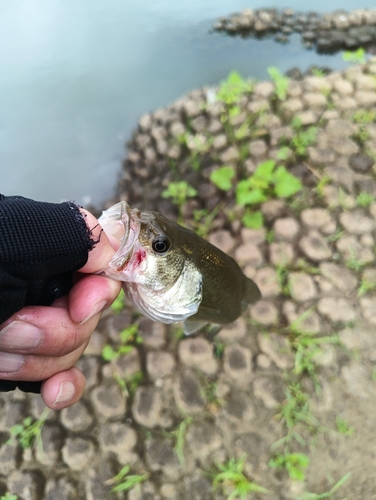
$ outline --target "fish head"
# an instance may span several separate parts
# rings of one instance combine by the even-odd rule
[[[141,211],[137,209],[131,209],[127,203],[123,201],[104,211],[99,221],[105,232],[120,240],[120,246],[110,263],[100,274],[123,282],[123,286],[128,296],[139,311],[154,320],[169,323],[183,320],[197,312],[202,298],[202,277],[200,272],[184,253],[179,236],[178,226],[156,212]]]

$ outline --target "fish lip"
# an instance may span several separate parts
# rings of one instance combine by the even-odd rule
[[[122,238],[120,247],[115,254],[111,262],[111,267],[115,269],[118,272],[125,270],[133,255],[135,246],[137,242],[141,226],[140,211],[136,209],[132,210],[126,202],[123,202],[120,213],[120,219],[124,226],[124,234]]]
[[[137,209],[131,209],[127,202],[121,201],[103,213],[99,220],[105,232],[112,234],[116,233],[116,238],[120,241],[120,245],[114,256],[106,267],[98,273],[115,279],[120,279],[119,272],[125,272],[134,252],[134,248],[137,243],[141,225],[141,212]],[[123,226],[123,230],[119,231],[119,223]]]

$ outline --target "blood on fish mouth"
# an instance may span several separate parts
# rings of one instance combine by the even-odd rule
[[[141,249],[137,251],[134,256],[134,265],[136,266],[140,265],[145,258],[146,254],[146,251],[143,249]]]

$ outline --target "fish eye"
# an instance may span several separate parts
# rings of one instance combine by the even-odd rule
[[[158,236],[160,237],[155,238],[153,242],[152,243],[152,248],[156,253],[160,253],[161,254],[166,253],[169,249],[171,245],[170,240],[167,238],[163,236]]]

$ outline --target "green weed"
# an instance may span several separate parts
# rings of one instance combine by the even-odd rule
[[[355,429],[354,427],[349,425],[347,421],[344,418],[337,416],[336,420],[336,424],[338,432],[344,435],[349,437],[353,435]]]
[[[358,110],[352,115],[352,120],[356,123],[364,125],[367,124],[371,123],[376,121],[376,110],[372,109],[367,109],[363,108]]]
[[[186,132],[177,138],[180,144],[184,146],[188,149],[189,153],[188,161],[193,169],[197,171],[200,169],[201,163],[200,158],[207,153],[210,149],[213,143],[214,137],[201,134],[202,133],[192,134]]]
[[[279,100],[285,100],[287,96],[287,91],[289,83],[289,78],[285,76],[275,67],[269,67],[267,70],[269,74],[275,85],[275,93]]]
[[[280,266],[276,266],[276,271],[277,281],[281,291],[281,293],[287,296],[290,296],[290,289],[288,283],[289,269],[288,267],[283,265],[278,265]]]
[[[1,496],[0,499],[1,500],[18,500],[18,496],[16,495],[14,495],[8,492],[6,492],[6,494]]]
[[[222,201],[215,207],[210,212],[208,209],[204,209],[194,210],[193,215],[193,219],[191,222],[192,227],[198,235],[205,238],[209,235],[209,233],[217,226],[214,222],[219,213],[221,212],[227,202]]]
[[[325,500],[323,499],[333,500],[335,499],[334,495],[343,485],[349,478],[351,475],[351,473],[349,473],[344,476],[328,491],[324,493],[319,494],[311,493],[307,492],[300,496],[299,496],[297,500]],[[342,500],[347,500],[347,498],[343,498]]]
[[[184,207],[187,202],[188,198],[196,197],[197,191],[185,181],[178,181],[176,182],[172,182],[167,186],[169,187],[162,192],[162,197],[167,198],[171,198],[173,204],[177,206],[178,210],[178,220],[180,223],[183,222],[183,213]]]
[[[291,149],[287,146],[283,146],[277,151],[277,155],[278,159],[282,160],[282,161],[286,160],[290,157],[291,153]]]
[[[320,275],[321,271],[319,267],[313,266],[303,258],[299,258],[296,262],[295,268],[300,271],[313,275]]]
[[[290,142],[290,146],[295,152],[297,156],[302,157],[307,156],[307,148],[311,145],[315,143],[318,132],[318,127],[312,126],[308,127],[307,129],[303,129],[300,119],[294,119],[291,124],[294,130],[294,135]]]
[[[344,230],[340,228],[337,228],[336,232],[326,237],[326,241],[329,243],[332,243],[337,241],[343,236],[344,232]]]
[[[376,290],[376,281],[368,281],[367,279],[363,278],[360,283],[360,285],[358,289],[357,296],[360,297],[369,292],[374,291]]]
[[[320,68],[317,68],[315,67],[311,69],[311,72],[313,76],[322,77],[326,76],[325,75],[325,71]]]
[[[356,201],[357,205],[362,207],[367,208],[375,201],[375,197],[369,193],[363,191],[359,193],[356,199]]]
[[[367,61],[366,52],[364,48],[359,48],[355,51],[344,51],[342,55],[342,59],[346,62],[352,63],[355,64],[363,64]]]
[[[216,489],[221,488],[226,495],[230,492],[226,500],[232,500],[237,499],[246,500],[249,498],[249,494],[254,493],[260,493],[267,494],[269,491],[246,477],[244,470],[245,463],[247,456],[243,455],[240,459],[231,458],[227,463],[223,464],[217,462],[216,466],[219,472],[214,474],[213,475],[213,487]]]
[[[226,346],[225,343],[218,340],[218,337],[215,337],[213,341],[214,347],[214,356],[218,359],[222,359],[224,353],[225,347]]]
[[[121,344],[119,347],[115,348],[107,344],[102,350],[102,356],[105,361],[111,361],[118,358],[122,355],[126,354],[132,351],[135,345],[140,344],[144,341],[138,332],[138,324],[134,323],[120,332],[119,337],[120,335]]]
[[[46,420],[49,413],[49,409],[45,408],[42,413],[39,419],[35,420],[31,417],[25,418],[21,424],[15,425],[10,428],[11,441],[15,438],[20,444],[23,449],[31,448],[35,443],[39,449],[43,452],[42,446],[41,433]]]
[[[121,289],[118,295],[114,301],[110,306],[112,311],[116,314],[120,314],[120,313],[124,308],[125,293],[123,289]]]
[[[305,373],[309,375],[314,385],[316,392],[319,393],[321,389],[316,371],[316,360],[323,354],[322,345],[342,345],[338,335],[337,334],[330,336],[321,336],[317,337],[315,333],[304,331],[299,326],[304,319],[311,314],[311,309],[309,309],[293,322],[286,330],[289,336],[290,343],[294,351],[294,374],[298,376]]]
[[[364,268],[365,264],[357,257],[353,254],[352,254],[350,258],[345,262],[346,267],[353,270],[357,272],[359,272]]]
[[[186,434],[189,427],[193,421],[192,417],[188,416],[179,424],[177,428],[173,433],[175,436],[175,444],[174,449],[178,458],[181,467],[184,467],[185,465],[184,447]]]
[[[267,231],[266,236],[266,240],[269,244],[275,241],[275,232],[272,228],[271,230]]]
[[[316,364],[315,360],[323,353],[322,348],[322,344],[339,344],[340,340],[336,337],[315,337],[311,334],[305,333],[299,333],[301,334],[296,334],[291,342],[291,344],[295,352],[294,359],[294,374],[299,375],[306,373],[309,375],[313,382],[317,393],[320,393],[320,386],[316,371]]]
[[[236,200],[238,205],[242,206],[259,204],[271,197],[284,198],[288,198],[302,189],[302,184],[296,177],[288,172],[285,167],[281,166],[276,167],[275,161],[271,160],[267,160],[258,165],[253,175],[246,179],[239,182],[236,188]]]
[[[129,474],[131,468],[129,465],[125,465],[119,472],[116,476],[106,481],[105,484],[110,485],[114,484],[110,492],[116,493],[124,491],[128,491],[139,485],[148,479],[149,474]]]
[[[306,439],[296,430],[300,427],[309,431],[310,435],[315,435],[322,429],[316,419],[311,412],[310,407],[309,397],[302,389],[300,383],[296,382],[294,383],[290,383],[286,392],[286,399],[282,405],[278,414],[277,415],[281,422],[285,424],[287,429],[287,434],[272,445],[272,451],[280,446],[285,446],[285,453],[290,453],[290,444],[292,441],[296,441],[303,446],[307,444]]]
[[[114,379],[118,384],[121,389],[127,397],[133,398],[134,395],[138,387],[143,380],[144,376],[143,372],[139,371],[124,378],[120,377],[117,373],[113,374]]]
[[[257,229],[261,228],[263,225],[264,220],[261,212],[259,211],[252,211],[246,208],[246,212],[244,214],[241,219],[244,226],[248,228]]]
[[[286,469],[290,478],[297,481],[305,481],[305,476],[304,469],[308,468],[309,462],[309,457],[303,453],[286,453],[282,454],[277,454],[270,460],[268,464],[270,468],[281,468]]]
[[[330,184],[331,179],[330,178],[329,176],[325,175],[323,175],[319,180],[314,190],[320,198],[324,198],[325,196],[325,187]]]
[[[247,206],[241,222],[247,227],[257,229],[263,225],[263,217],[260,211],[252,209],[248,207],[260,204],[270,198],[288,198],[297,192],[302,189],[302,184],[297,178],[288,172],[284,166],[277,166],[274,160],[268,160],[259,164],[253,174],[246,179],[240,181],[236,186],[236,201],[238,206]],[[229,171],[225,170],[223,175],[230,175]],[[222,171],[220,176],[222,184],[228,180],[222,180]]]
[[[232,105],[236,104],[245,93],[253,92],[254,83],[252,80],[248,80],[243,78],[238,72],[232,71],[224,81],[220,85],[216,95],[217,99],[222,102],[228,105]],[[233,114],[238,112],[237,108],[232,108],[231,114]]]
[[[230,166],[223,166],[213,171],[210,176],[210,179],[213,184],[222,190],[227,191],[231,189],[233,185],[232,181],[235,176],[235,169]]]

